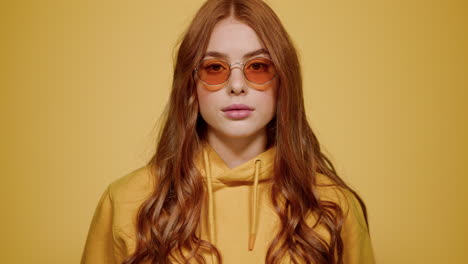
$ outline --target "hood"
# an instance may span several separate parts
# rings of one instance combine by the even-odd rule
[[[254,228],[250,228],[249,241],[249,250],[253,250],[255,242],[257,221],[258,199],[258,184],[267,181],[272,180],[274,165],[274,161],[276,153],[276,146],[273,146],[249,160],[233,168],[229,168],[226,164],[211,146],[210,143],[202,143],[202,148],[195,158],[195,164],[200,172],[208,193],[208,220],[210,239],[211,244],[215,244],[214,238],[216,230],[214,228],[214,203],[213,192],[219,191],[225,188],[242,185],[251,185],[253,189],[253,197],[251,205],[252,211],[250,224],[252,222]]]

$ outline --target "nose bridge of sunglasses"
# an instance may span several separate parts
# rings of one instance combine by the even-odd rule
[[[235,76],[236,76],[235,69],[239,69],[240,72],[238,77],[244,78],[244,74],[243,72],[244,68],[244,64],[239,62],[234,62],[236,63],[229,64],[229,71],[226,82],[227,81],[232,82],[233,76]],[[235,78],[237,77],[233,77]]]
[[[230,64],[230,69],[231,71],[237,68],[238,70],[239,68],[242,72],[244,65],[245,64],[238,62]],[[234,65],[238,64],[237,65],[237,66]]]

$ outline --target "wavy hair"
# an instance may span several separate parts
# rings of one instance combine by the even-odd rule
[[[332,163],[322,152],[318,141],[307,120],[304,106],[301,71],[296,49],[279,19],[271,8],[263,0],[208,0],[200,8],[179,41],[175,61],[172,88],[169,101],[162,116],[162,128],[158,135],[156,152],[148,163],[151,172],[157,183],[151,195],[141,206],[137,214],[136,247],[134,253],[125,260],[123,264],[148,263],[169,263],[170,256],[188,263],[194,260],[198,263],[206,263],[202,252],[212,252],[221,264],[222,259],[219,251],[212,243],[201,239],[197,231],[201,217],[201,210],[205,195],[201,175],[194,163],[194,154],[201,150],[201,144],[206,138],[207,125],[199,114],[197,94],[193,70],[202,58],[214,27],[221,20],[232,17],[250,26],[257,34],[269,52],[276,67],[279,78],[276,115],[267,125],[268,145],[276,145],[277,149],[276,153],[272,188],[270,200],[280,220],[281,226],[275,237],[271,242],[265,259],[265,263],[279,263],[286,253],[295,264],[301,259],[307,263],[325,264],[331,263],[342,264],[344,244],[340,235],[345,216],[339,205],[331,201],[322,201],[318,198],[316,176],[317,172],[327,175],[335,185],[348,190],[359,200],[368,227],[366,206],[358,194],[354,191],[338,176]],[[316,224],[322,224],[330,234],[329,243],[306,223],[306,216],[313,211],[319,218]]]

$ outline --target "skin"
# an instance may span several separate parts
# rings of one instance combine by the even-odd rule
[[[208,90],[205,84],[196,78],[200,114],[208,125],[208,142],[223,160],[229,168],[233,168],[251,159],[265,151],[267,142],[266,125],[276,115],[276,97],[278,85],[278,77],[261,89],[252,88],[244,78],[240,65],[233,65],[230,78],[222,88],[216,91]],[[243,59],[244,54],[265,47],[252,28],[232,18],[228,18],[219,22],[215,27],[208,44],[207,51],[215,51],[227,54],[227,63],[244,62],[249,58]],[[233,119],[226,116],[222,108],[235,103],[240,104],[245,104],[255,109],[250,116],[243,119]],[[268,53],[255,56],[269,57]],[[205,55],[204,59],[214,57]]]

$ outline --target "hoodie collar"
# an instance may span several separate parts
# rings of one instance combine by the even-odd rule
[[[249,160],[233,168],[229,168],[224,161],[212,147],[209,143],[202,143],[202,151],[196,156],[195,161],[196,166],[199,170],[204,181],[207,181],[207,175],[204,162],[205,162],[203,153],[206,152],[211,171],[211,176],[214,192],[225,187],[243,185],[250,185],[254,183],[255,174],[254,173],[256,161],[260,159],[261,165],[261,169],[258,175],[259,182],[267,181],[271,179],[276,151],[276,146],[273,146]]]
[[[257,230],[257,217],[259,208],[258,203],[259,190],[258,186],[260,182],[272,179],[275,155],[276,153],[276,146],[273,146],[249,160],[233,168],[229,168],[221,158],[207,142],[206,142],[202,144],[202,151],[195,156],[195,164],[199,170],[205,184],[208,195],[208,220],[210,243],[215,244],[216,235],[214,213],[214,192],[225,187],[243,185],[252,185],[253,191],[253,198],[251,202],[250,227],[248,246],[249,251],[253,250],[255,242]],[[211,255],[212,263],[216,263],[214,255]]]

